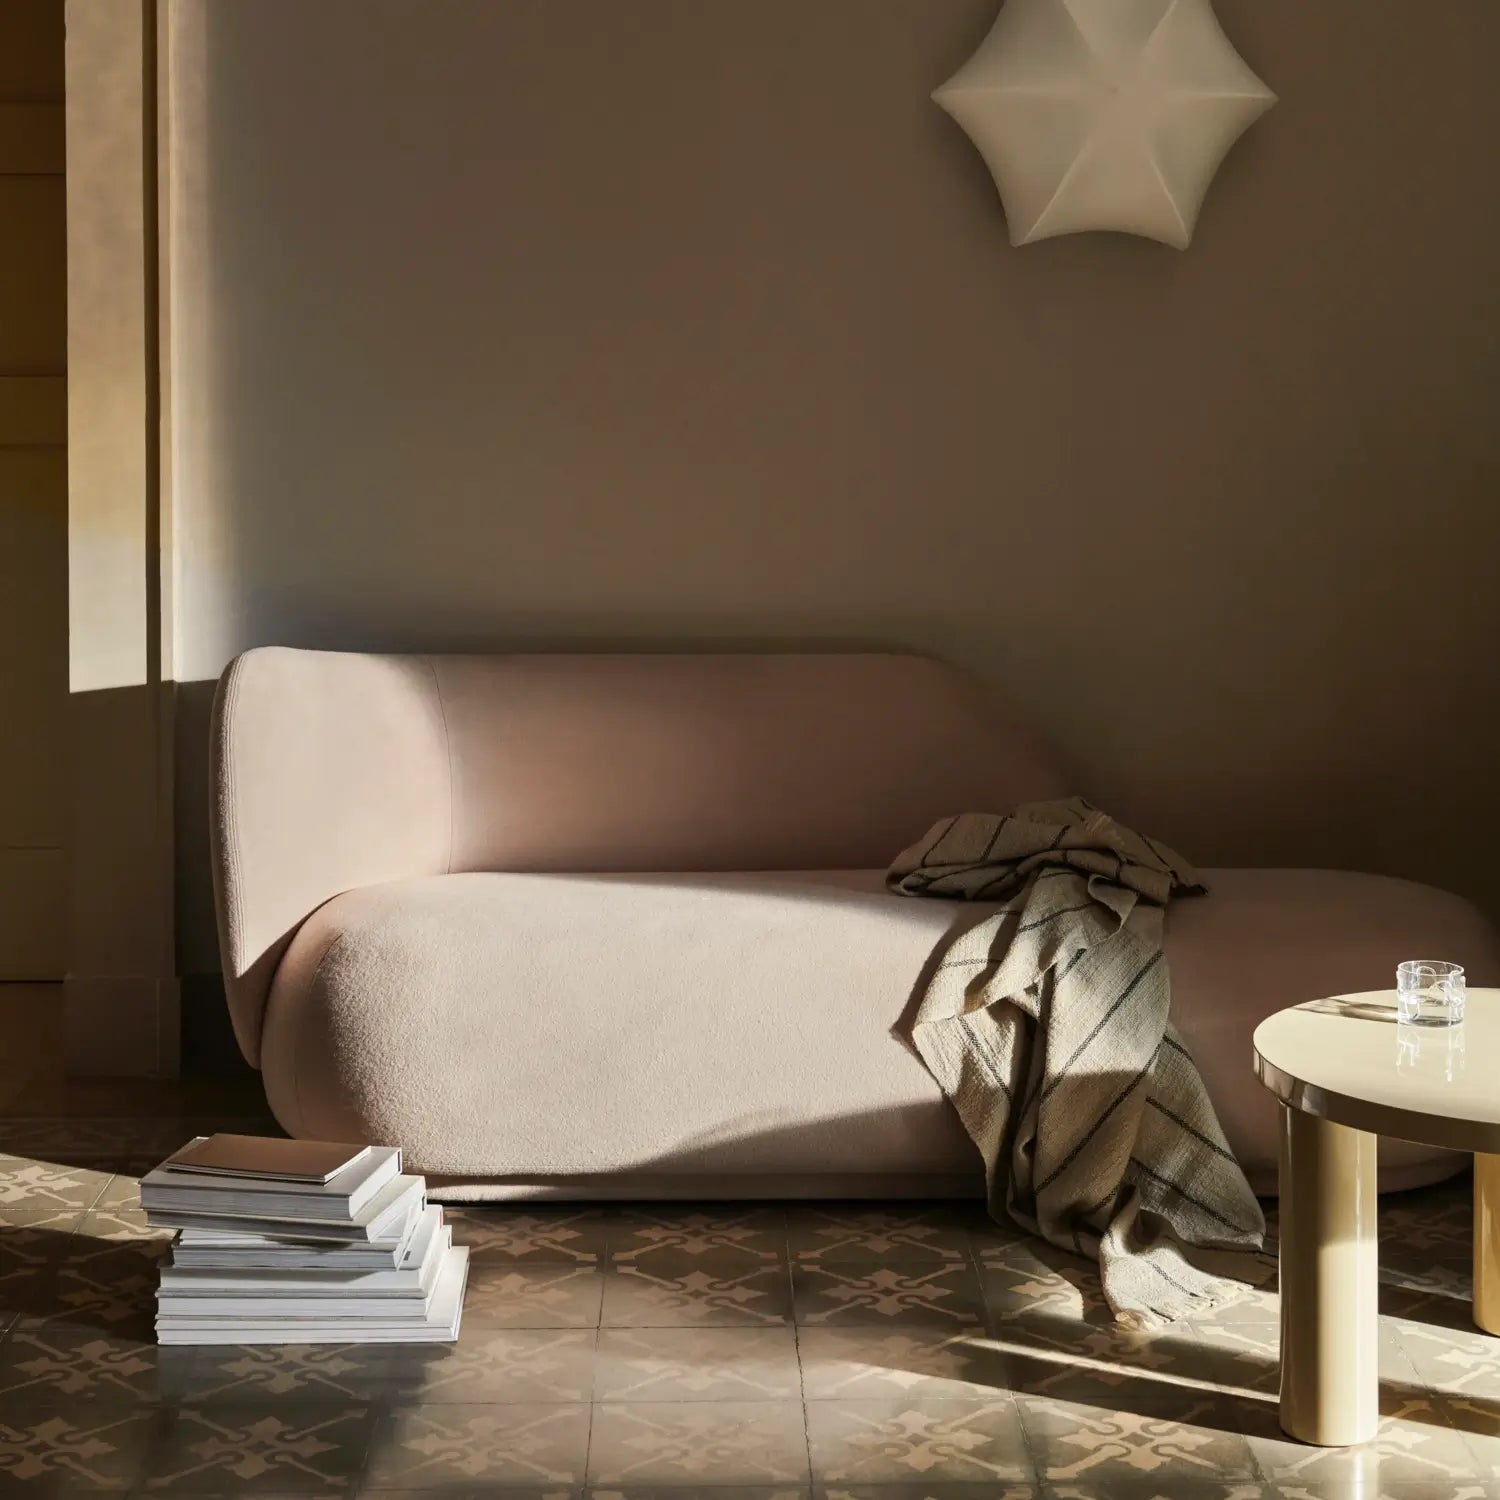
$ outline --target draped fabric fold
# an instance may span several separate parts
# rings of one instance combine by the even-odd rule
[[[1197,873],[1180,855],[1077,798],[1022,805],[1006,815],[962,814],[939,823],[893,863],[886,880],[900,894],[1003,902],[1002,910],[964,933],[940,956],[913,1020],[909,1039],[953,1105],[985,1161],[991,1214],[1011,1218],[1052,1243],[1097,1258],[1105,1297],[1121,1324],[1144,1328],[1202,1310],[1240,1292],[1234,1282],[1264,1280],[1264,1216],[1227,1144],[1194,1062],[1170,1022],[1170,972],[1162,945],[1167,902],[1206,891]]]

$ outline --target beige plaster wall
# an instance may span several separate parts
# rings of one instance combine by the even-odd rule
[[[1496,366],[1500,6],[1448,0],[1413,8],[1359,0],[1218,0],[1224,26],[1283,101],[1232,153],[1186,254],[1118,236],[1075,237],[1012,252],[983,164],[928,96],[988,29],[993,0],[263,0],[244,5],[172,0],[171,241],[176,674],[207,680],[239,649],[261,641],[364,647],[851,641],[921,646],[964,662],[1030,707],[1075,762],[1079,787],[1208,862],[1334,863],[1401,872],[1500,902],[1485,846],[1500,804],[1494,768],[1497,510]],[[186,966],[212,963],[201,862],[185,845]],[[188,715],[181,795],[192,819],[201,786],[201,715]]]

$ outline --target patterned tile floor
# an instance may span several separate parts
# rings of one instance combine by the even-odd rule
[[[0,1495],[354,1496],[604,1500],[1102,1500],[1500,1500],[1500,1342],[1472,1330],[1467,1312],[1469,1211],[1466,1182],[1383,1200],[1382,1374],[1385,1417],[1378,1439],[1361,1450],[1314,1450],[1279,1437],[1275,1413],[1277,1310],[1273,1288],[1150,1338],[1119,1334],[1104,1315],[1090,1267],[989,1225],[964,1205],[639,1205],[454,1211],[457,1236],[473,1248],[473,1273],[462,1337],[457,1346],[157,1349],[149,1331],[155,1269],[165,1242],[142,1222],[130,1166],[162,1144],[142,1126],[0,1121]]]

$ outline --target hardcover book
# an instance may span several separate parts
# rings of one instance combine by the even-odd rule
[[[435,1285],[417,1317],[361,1316],[338,1318],[311,1316],[265,1317],[159,1316],[156,1323],[158,1342],[164,1345],[231,1345],[273,1343],[406,1343],[451,1342],[458,1337],[470,1254],[465,1246],[446,1249]]]
[[[338,1223],[357,1216],[400,1173],[400,1150],[394,1147],[374,1147],[325,1182],[235,1177],[159,1166],[140,1180],[140,1202],[147,1214],[158,1210],[239,1215],[257,1219],[278,1219]]]
[[[237,1177],[261,1178],[272,1182],[324,1184],[368,1155],[372,1148],[366,1145],[274,1138],[222,1133],[197,1138],[164,1160],[160,1169]]]
[[[289,1216],[272,1210],[250,1210],[227,1207],[206,1208],[168,1203],[164,1205],[147,1205],[143,1186],[142,1198],[148,1223],[157,1227],[239,1231],[266,1236],[342,1242],[384,1240],[399,1233],[413,1209],[425,1203],[425,1180],[415,1176],[394,1176],[353,1215],[334,1214],[330,1217]]]

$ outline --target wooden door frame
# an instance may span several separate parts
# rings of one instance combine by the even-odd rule
[[[68,252],[69,644],[66,1057],[70,1073],[170,1077],[179,1066],[180,999],[175,948],[171,535],[166,233],[170,181],[164,60],[168,5],[157,0],[67,0],[66,95]]]

